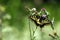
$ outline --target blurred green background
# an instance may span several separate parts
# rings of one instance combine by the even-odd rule
[[[58,35],[60,35],[60,31],[59,31],[60,29],[59,29],[60,27],[59,26],[60,26],[60,0],[0,0],[0,9],[2,9],[3,11],[0,10],[0,12],[3,14],[0,14],[0,15],[3,15],[3,16],[1,16],[1,18],[0,19],[2,20],[2,24],[1,24],[2,25],[2,40],[30,40],[30,33],[29,33],[29,19],[28,19],[28,16],[29,16],[29,11],[25,7],[33,8],[34,7],[37,8],[37,10],[39,12],[41,8],[46,8],[46,10],[48,11],[51,19],[54,17],[55,18],[55,22],[54,23],[55,25],[54,26],[56,31],[57,31]],[[36,33],[35,32],[36,40],[54,40],[52,38],[47,35],[53,31],[51,30],[50,25],[47,26],[45,27],[44,27],[43,31],[44,30],[44,34],[43,34],[43,37],[41,37],[41,32],[40,32],[40,28],[39,28],[36,30]],[[30,23],[30,25],[32,29],[35,30],[35,27],[36,27],[35,24],[32,22]],[[58,38],[57,40],[59,40]],[[1,18],[2,18],[2,19]]]

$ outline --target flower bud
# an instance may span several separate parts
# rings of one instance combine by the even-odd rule
[[[36,11],[36,8],[32,8],[32,11]]]

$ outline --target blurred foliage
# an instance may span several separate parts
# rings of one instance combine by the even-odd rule
[[[25,37],[29,35],[28,33],[30,33],[27,30],[30,30],[28,29],[28,16],[29,16],[29,11],[25,8],[26,6],[30,8],[33,8],[33,7],[37,8],[37,11],[39,12],[41,8],[43,8],[43,7],[46,8],[47,11],[50,13],[51,20],[54,17],[55,18],[55,23],[60,22],[60,0],[0,0],[0,4],[1,6],[5,7],[6,10],[5,11],[4,13],[6,13],[4,14],[5,15],[4,18],[6,18],[7,17],[7,19],[3,19],[3,29],[8,26],[13,28],[13,32],[16,33],[16,32],[14,32],[14,30],[18,30],[20,34],[20,36],[19,36],[21,39],[19,39],[19,40],[22,40],[22,39],[24,40],[23,38],[24,36],[25,35]],[[12,33],[10,35],[12,34],[14,36],[15,34],[14,35]],[[28,38],[24,39],[27,40]],[[16,29],[14,29],[15,27]],[[18,40],[17,38],[16,40]],[[18,34],[18,31],[17,34]],[[12,39],[15,40],[15,39]],[[23,35],[23,37],[22,36]],[[33,23],[34,24],[34,23]],[[6,25],[6,26],[5,26]],[[8,30],[8,29],[7,29]],[[3,32],[4,33],[4,32]],[[25,32],[26,32],[26,33]],[[25,34],[24,33],[25,33]],[[8,35],[8,34],[7,35]],[[22,34],[22,35],[21,34]],[[24,35],[23,35],[24,34]],[[7,39],[8,40],[8,39]]]

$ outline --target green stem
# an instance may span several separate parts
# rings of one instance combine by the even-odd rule
[[[37,25],[36,28],[33,32],[33,40],[35,39],[35,36],[34,35],[37,29]]]
[[[30,23],[30,18],[29,20],[29,26],[30,36],[30,40],[32,40],[31,32]]]

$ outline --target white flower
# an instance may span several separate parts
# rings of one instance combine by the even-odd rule
[[[36,11],[36,8],[32,8],[32,11]]]

